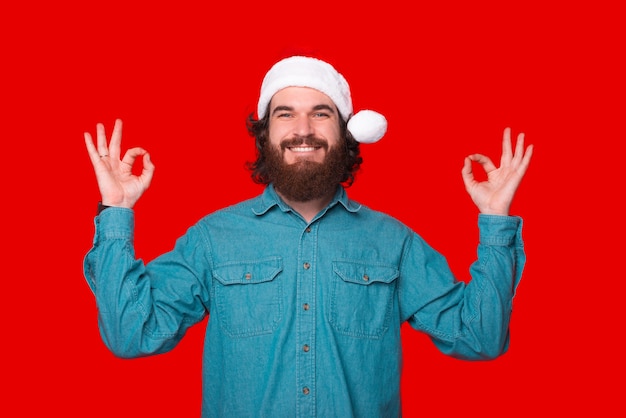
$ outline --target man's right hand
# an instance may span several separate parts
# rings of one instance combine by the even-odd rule
[[[86,147],[93,166],[101,195],[103,205],[121,207],[132,208],[144,192],[148,189],[154,173],[155,167],[151,160],[148,152],[142,148],[138,147],[127,150],[122,160],[120,156],[122,129],[122,121],[117,119],[108,145],[103,123],[98,123],[96,127],[97,144],[94,144],[91,134],[86,131],[84,135]],[[132,174],[132,168],[136,160],[140,155],[143,160],[143,170],[139,176]]]

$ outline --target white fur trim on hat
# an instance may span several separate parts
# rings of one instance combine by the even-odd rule
[[[262,83],[260,96],[257,107],[257,112],[259,119],[263,118],[270,102],[275,93],[287,87],[306,87],[313,88],[329,96],[336,106],[344,121],[348,121],[348,129],[356,141],[364,143],[372,143],[378,141],[386,132],[387,122],[383,115],[373,111],[361,111],[352,117],[353,109],[349,85],[343,76],[334,69],[330,64],[315,58],[300,56],[293,56],[277,62],[266,74]]]

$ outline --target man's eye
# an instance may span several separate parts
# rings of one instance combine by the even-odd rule
[[[328,114],[324,112],[318,112],[314,114],[314,117],[319,118],[323,118],[328,117]]]
[[[291,113],[281,113],[276,116],[279,118],[289,118],[291,115]]]

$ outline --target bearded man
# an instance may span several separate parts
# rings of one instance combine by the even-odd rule
[[[349,199],[346,191],[362,161],[359,152],[360,144],[377,142],[386,132],[387,120],[377,112],[366,110],[354,114],[349,87],[344,77],[325,61],[296,55],[274,64],[262,82],[256,117],[248,118],[248,129],[257,141],[258,157],[250,166],[253,180],[267,185],[262,195],[205,216],[178,240],[173,250],[146,264],[135,258],[133,247],[133,206],[152,181],[154,166],[144,148],[132,148],[120,159],[121,121],[117,121],[109,144],[102,124],[97,124],[97,144],[87,132],[84,137],[102,197],[97,216],[94,244],[84,259],[84,275],[96,297],[102,341],[119,357],[136,357],[171,351],[189,328],[210,314],[203,357],[202,417],[351,417],[388,417],[401,415],[400,378],[402,360],[400,330],[404,322],[429,336],[442,353],[467,360],[491,360],[507,351],[512,300],[525,262],[520,217],[508,215],[511,202],[530,161],[533,146],[524,149],[524,137],[520,133],[513,151],[509,128],[504,130],[501,166],[497,168],[486,155],[474,154],[465,159],[462,175],[467,191],[479,210],[480,243],[469,283],[455,279],[443,256],[401,222]],[[487,181],[475,181],[471,162],[480,163],[487,173]],[[138,157],[143,158],[143,172],[137,176],[130,169]]]

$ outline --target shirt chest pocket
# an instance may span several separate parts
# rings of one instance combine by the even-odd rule
[[[346,335],[363,338],[377,339],[381,337],[389,326],[393,305],[393,298],[395,291],[395,280],[400,273],[395,266],[372,264],[355,261],[334,261],[333,266],[333,278],[330,291],[329,321],[337,332]]]
[[[213,273],[214,281],[214,300],[215,316],[224,332],[232,337],[245,337],[271,333],[275,330],[281,320],[283,311],[282,300],[282,283],[279,275],[282,270],[282,260],[279,256],[262,259],[230,262],[216,266]]]

